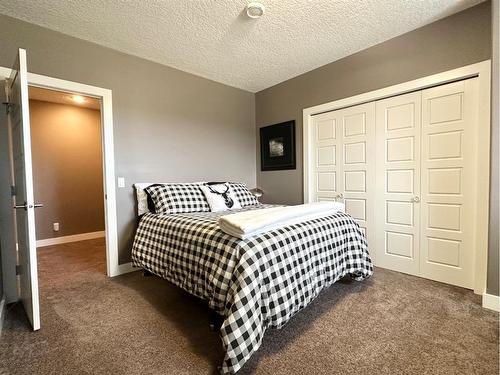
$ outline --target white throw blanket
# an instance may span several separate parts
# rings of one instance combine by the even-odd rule
[[[225,215],[219,218],[219,226],[224,232],[239,238],[243,239],[275,229],[289,225],[330,215],[339,211],[344,212],[345,208],[344,204],[339,202],[316,202],[312,203],[293,206],[267,208],[240,212],[232,214]]]

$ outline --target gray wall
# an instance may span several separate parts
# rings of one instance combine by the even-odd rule
[[[481,61],[491,58],[491,15],[490,2],[486,2],[469,9],[357,53],[262,91],[256,94],[256,128],[293,119],[296,121],[297,149],[297,169],[288,171],[260,171],[260,148],[257,130],[257,184],[265,193],[263,201],[271,203],[298,204],[303,202],[302,129],[302,112],[305,108],[393,85]],[[493,254],[498,254],[498,245],[490,257],[489,272],[491,279],[498,278],[498,262]],[[490,280],[488,285],[491,286],[494,280]]]
[[[255,182],[255,152],[260,149],[255,140],[254,120],[258,127],[292,119],[297,122],[297,169],[292,171],[264,172],[257,170],[258,185],[265,190],[264,201],[293,204],[302,202],[302,112],[304,108],[392,85],[487,59],[491,56],[491,22],[490,3],[486,2],[457,14],[360,52],[260,92],[255,95],[170,68],[130,56],[4,16],[0,16],[0,66],[11,66],[18,47],[27,48],[29,69],[33,72],[112,89],[114,110],[116,175],[126,177],[127,188],[117,190],[118,231],[121,263],[129,261],[130,245],[135,224],[132,183],[138,181],[185,181],[203,179],[225,179],[240,180],[253,186]],[[490,256],[490,268],[499,253],[493,250]],[[8,191],[2,183],[0,194]],[[488,274],[494,278],[494,267]],[[257,166],[261,155],[257,151]]]
[[[117,208],[120,263],[129,262],[132,236],[136,224],[132,183],[143,181],[235,180],[255,186],[255,137],[254,98],[253,94],[138,58],[124,54],[8,17],[0,16],[0,66],[11,67],[19,46],[27,49],[29,71],[50,76],[97,86],[113,90],[113,107],[116,175],[125,177],[127,188],[117,190]]]
[[[44,204],[43,208],[35,210],[36,230],[36,240],[101,231],[105,230],[104,216],[103,177],[101,129],[101,116],[99,110],[70,105],[34,100],[30,100],[30,117],[34,191],[34,200]],[[53,231],[54,222],[59,223],[59,231]]]
[[[489,266],[488,275],[487,292],[495,295],[499,295],[499,229],[499,192],[500,188],[499,183],[499,171],[500,157],[499,153],[500,121],[499,111],[500,99],[499,91],[500,79],[499,75],[500,59],[499,53],[500,33],[499,27],[500,13],[500,7],[499,0],[493,0],[492,5],[493,33],[492,44],[493,48],[492,55],[493,60],[492,67],[492,102],[491,167],[490,217],[489,234],[489,251],[488,262]]]
[[[256,98],[256,120],[257,128],[289,120],[296,119],[297,151],[297,169],[289,171],[260,171],[260,153],[257,151],[257,180],[259,187],[265,191],[264,201],[276,203],[297,204],[303,201],[302,130],[302,109],[309,107],[370,91],[488,59],[491,57],[491,26],[490,3],[486,2],[469,9],[324,66],[257,93]]]

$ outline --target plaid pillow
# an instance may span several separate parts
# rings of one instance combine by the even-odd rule
[[[258,205],[260,204],[256,197],[252,194],[244,183],[238,183],[230,182],[229,185],[233,192],[234,192],[240,203],[241,207],[244,207],[254,205]]]
[[[144,190],[148,196],[148,199],[153,203],[155,213],[174,214],[179,213],[202,212],[210,212],[210,207],[198,183],[175,183],[173,184],[157,184],[149,186]]]

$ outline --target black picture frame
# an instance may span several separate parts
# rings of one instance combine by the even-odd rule
[[[261,162],[261,171],[266,171],[285,170],[296,169],[295,144],[295,120],[288,121],[260,128],[260,140]]]

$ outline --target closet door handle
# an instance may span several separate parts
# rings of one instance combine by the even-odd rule
[[[419,203],[420,201],[420,197],[418,196],[414,196],[411,201],[414,203]]]

